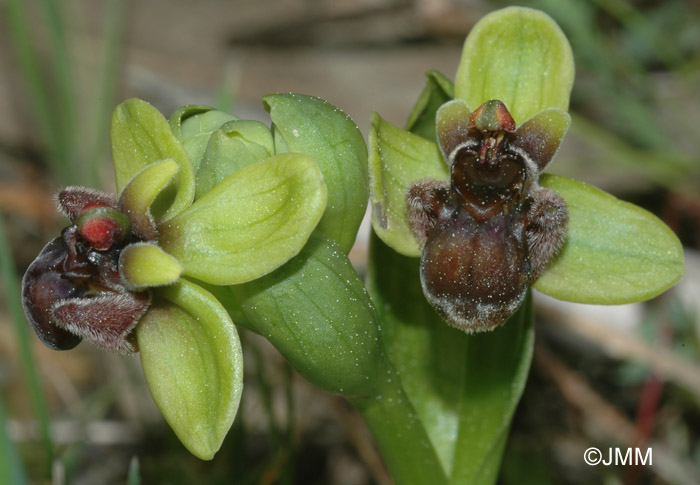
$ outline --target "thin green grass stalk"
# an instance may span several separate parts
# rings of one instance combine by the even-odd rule
[[[5,301],[15,328],[17,343],[19,349],[24,376],[39,425],[41,439],[46,457],[46,474],[50,473],[50,468],[54,458],[54,450],[50,435],[50,422],[45,398],[42,388],[36,361],[34,357],[30,342],[28,327],[21,304],[19,289],[19,279],[15,269],[15,265],[6,235],[3,217],[0,213],[0,270],[5,292]]]
[[[0,399],[0,485],[23,485],[27,483],[27,476],[14,443],[9,436],[6,425],[7,419],[4,409],[4,404],[2,399]]]
[[[69,180],[70,170],[66,165],[59,134],[55,129],[56,123],[48,89],[40,65],[38,53],[31,36],[27,17],[26,4],[23,0],[7,0],[7,27],[10,39],[13,45],[19,67],[26,84],[36,123],[42,136],[46,143],[49,162],[53,170],[57,174],[65,181]]]
[[[141,481],[140,476],[140,465],[138,457],[134,456],[131,460],[129,466],[127,480],[127,485],[140,485]]]

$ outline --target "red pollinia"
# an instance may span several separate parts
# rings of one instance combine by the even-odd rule
[[[137,226],[121,208],[119,201],[111,194],[81,187],[67,187],[56,196],[57,208],[70,219],[72,224],[64,229],[61,235],[47,244],[25,273],[22,283],[22,302],[29,321],[42,342],[53,349],[69,350],[85,339],[103,348],[123,354],[134,352],[137,346],[131,332],[148,308],[151,300],[150,291],[133,291],[129,289],[119,270],[120,257],[124,248],[135,242],[149,241],[151,236],[131,229]]]

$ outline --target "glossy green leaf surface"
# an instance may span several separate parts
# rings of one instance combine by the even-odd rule
[[[155,223],[151,213],[151,206],[161,192],[170,182],[179,170],[179,165],[173,160],[163,160],[149,165],[138,172],[127,184],[122,191],[119,198],[119,208],[127,214],[132,223],[133,231],[139,238],[147,240],[154,240],[157,235]]]
[[[447,179],[449,175],[448,167],[444,162],[436,144],[418,136],[400,129],[384,120],[375,113],[372,118],[372,123],[369,135],[370,197],[373,229],[383,241],[402,254],[417,257],[422,253],[406,219],[406,193],[410,185],[418,179]]]
[[[283,151],[302,153],[314,159],[318,163],[328,189],[328,204],[323,218],[319,224],[319,230],[337,241],[347,254],[355,241],[358,228],[366,210],[368,196],[367,151],[363,137],[356,125],[344,112],[325,101],[315,97],[293,94],[275,94],[263,97],[264,105],[270,113],[276,135],[277,154]]]
[[[239,169],[243,167],[270,157],[274,154],[274,143],[272,134],[268,127],[261,122],[246,120],[235,120],[225,124],[211,135],[198,170],[196,174],[196,198],[199,198],[211,189],[216,184]]]
[[[182,267],[176,259],[154,244],[146,243],[132,243],[121,251],[119,259],[119,271],[123,280],[132,291],[139,291],[145,288],[170,284],[178,280],[182,272]]]
[[[497,99],[504,102],[517,125],[544,109],[555,106],[567,112],[574,75],[573,55],[567,39],[555,22],[548,15],[536,10],[519,7],[509,7],[487,15],[476,24],[466,39],[455,83],[455,97],[465,100],[471,108],[475,109],[488,100]]]
[[[418,260],[399,255],[374,237],[371,244],[369,287],[383,322],[383,334],[386,350],[397,371],[397,375],[429,436],[446,476],[451,477],[449,483],[494,483],[509,424],[525,385],[531,357],[533,341],[532,314],[529,299],[508,322],[494,331],[469,336],[445,324],[424,298],[419,277]]]
[[[172,132],[168,123],[159,111],[146,102],[138,99],[130,99],[117,106],[113,114],[111,124],[111,142],[117,188],[118,192],[140,171],[152,163],[166,159],[173,159],[179,166],[178,175],[167,189],[162,191],[158,201],[152,210],[154,217],[166,220],[177,214],[190,205],[194,198],[194,173],[188,157],[182,145]]]
[[[237,332],[227,313],[214,297],[200,287],[186,281],[158,289],[159,297],[140,321],[136,329],[142,367],[151,394],[166,420],[181,441],[191,453],[204,460],[212,459],[218,450],[236,415],[243,385],[243,359]]]
[[[230,287],[250,329],[268,338],[307,380],[327,391],[344,395],[366,395],[374,386],[380,360],[379,325],[378,317],[361,280],[338,244],[316,230],[298,256],[273,273],[243,285]]]
[[[452,82],[442,74],[436,71],[432,70],[426,73],[426,85],[413,108],[408,118],[405,129],[430,141],[436,142],[435,115],[440,106],[454,98],[454,86]]]
[[[237,118],[230,114],[220,111],[208,106],[194,105],[187,105],[180,108],[171,115],[169,122],[172,131],[181,142],[189,157],[195,174],[197,173],[201,160],[208,144],[210,135],[224,124]]]
[[[569,210],[569,227],[567,240],[563,248],[536,283],[535,288],[558,299],[583,303],[604,304],[619,304],[645,300],[660,294],[678,281],[684,273],[684,263],[682,247],[674,233],[654,215],[632,204],[620,200],[592,186],[560,176],[542,175],[541,185],[556,191],[565,199]]]
[[[301,154],[287,153],[242,168],[219,183],[180,215],[159,226],[161,247],[178,259],[184,267],[184,274],[212,284],[238,284],[257,278],[279,267],[299,252],[322,216],[326,203],[326,190],[321,173],[313,160]]]

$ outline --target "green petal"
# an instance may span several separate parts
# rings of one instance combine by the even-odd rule
[[[374,387],[378,378],[377,369],[380,364],[379,322],[377,314],[360,278],[339,246],[326,236],[316,230],[298,256],[276,271],[257,280],[230,288],[247,322],[246,326],[269,340],[309,382],[327,391],[344,395],[367,395]]]
[[[205,460],[211,459],[218,450],[232,423],[237,411],[243,386],[243,357],[236,329],[225,310],[214,297],[200,287],[186,281],[181,281],[173,285],[159,289],[157,294],[168,301],[159,298],[141,319],[136,329],[142,367],[151,395],[168,423],[186,448],[194,455]]]
[[[219,182],[239,169],[250,164],[261,161],[272,156],[275,150],[272,133],[267,126],[258,121],[236,120],[225,124],[218,130],[211,134],[199,168],[196,175],[196,198],[200,198]]]
[[[509,7],[490,14],[477,23],[466,39],[455,83],[455,97],[463,99],[474,109],[490,99],[497,99],[504,102],[518,125],[542,110],[553,106],[568,111],[569,98],[574,76],[573,56],[567,39],[555,22],[548,15],[536,10],[518,7]]]
[[[343,112],[327,102],[315,97],[292,94],[274,94],[262,98],[269,113],[277,134],[277,153],[284,151],[302,153],[314,159],[318,164],[328,188],[328,204],[323,218],[319,224],[319,230],[337,241],[347,254],[355,241],[358,228],[365,213],[368,199],[367,150],[361,133],[354,122]]]
[[[665,224],[652,214],[632,204],[620,200],[592,186],[563,177],[546,175],[541,178],[541,184],[558,192],[565,200],[569,209],[569,223],[568,238],[561,252],[534,285],[536,289],[559,299],[582,303],[605,304],[620,304],[645,300],[660,294],[678,281],[684,273],[682,246],[676,236]]]
[[[182,267],[176,259],[154,244],[148,243],[132,243],[123,249],[119,258],[119,272],[124,282],[131,291],[140,291],[146,288],[171,284],[178,280],[182,272]]]
[[[439,72],[432,70],[426,73],[426,85],[408,118],[405,129],[426,139],[431,141],[436,142],[436,134],[435,115],[440,106],[454,98],[454,87],[452,82]]]
[[[119,209],[127,214],[132,223],[133,231],[141,240],[155,240],[157,236],[156,226],[152,216],[150,208],[160,193],[170,182],[179,170],[179,165],[173,160],[165,160],[151,164],[144,168],[135,175],[124,188],[119,199]]]
[[[180,108],[171,115],[169,122],[172,131],[182,144],[190,159],[194,172],[196,174],[208,143],[210,135],[224,124],[237,118],[230,114],[220,111],[208,106],[194,105],[187,105]]]
[[[161,247],[178,259],[185,268],[184,274],[212,284],[238,284],[260,277],[283,264],[299,252],[323,214],[326,202],[326,190],[321,173],[313,160],[303,155],[287,153],[242,168],[218,184],[184,212],[159,227]]]
[[[169,219],[190,205],[194,197],[194,174],[188,157],[181,144],[172,132],[167,121],[153,106],[139,99],[130,99],[119,105],[113,113],[111,127],[111,140],[117,188],[118,192],[141,170],[154,162],[166,159],[173,159],[180,167],[179,173],[173,184],[163,192],[158,202],[152,209],[154,217],[164,220]]]
[[[372,210],[372,223],[375,231],[384,242],[403,255],[416,257],[421,255],[421,250],[406,220],[406,193],[410,185],[418,179],[431,179],[444,180],[448,178],[449,171],[440,154],[436,144],[398,128],[382,119],[378,114],[374,113],[372,117],[372,123],[369,135],[370,199]]]

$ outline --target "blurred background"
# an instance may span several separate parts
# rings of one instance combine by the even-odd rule
[[[167,115],[183,104],[206,104],[234,112],[241,118],[268,121],[259,98],[271,92],[295,92],[320,96],[350,114],[366,136],[372,110],[401,127],[423,87],[425,71],[432,68],[454,77],[464,38],[479,17],[512,3],[538,8],[550,14],[568,35],[574,51],[577,72],[571,105],[574,122],[551,171],[586,181],[655,212],[679,235],[686,249],[687,274],[678,286],[650,302],[618,307],[592,307],[562,303],[537,295],[537,344],[530,379],[514,421],[500,480],[501,484],[700,484],[700,184],[700,0],[535,0],[519,2],[476,0],[67,0],[0,0],[0,424],[0,483],[83,484],[142,483],[391,484],[363,422],[342,399],[318,391],[299,377],[262,338],[241,331],[246,357],[246,386],[238,418],[214,461],[204,463],[189,455],[166,425],[147,392],[137,357],[122,358],[99,352],[87,344],[65,353],[43,348],[26,323],[19,302],[19,279],[37,252],[67,224],[54,210],[52,196],[63,185],[87,185],[114,191],[109,155],[109,118],[115,105],[132,96],[147,100]],[[589,446],[653,448],[652,467],[588,467],[582,455]],[[352,254],[353,263],[363,272],[367,238],[365,227]]]

